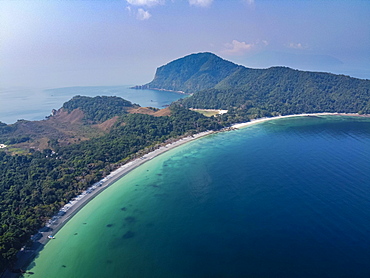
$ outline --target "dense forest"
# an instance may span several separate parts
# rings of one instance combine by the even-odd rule
[[[264,70],[262,75],[260,70],[256,70],[244,69],[223,81],[214,88],[201,91],[188,98],[178,101],[186,107],[198,108],[231,109],[233,108],[252,117],[260,117],[266,115],[280,115],[321,112],[357,113],[370,114],[370,81],[341,76],[325,73],[319,73],[305,72],[279,67]],[[253,77],[246,77],[251,74]]]
[[[192,95],[177,102],[185,107],[205,109],[224,109],[229,110],[228,115],[223,117],[229,122],[242,121],[258,117],[301,113],[328,112],[362,113],[367,115],[370,111],[370,80],[363,80],[341,75],[327,73],[299,71],[284,67],[274,67],[267,69],[251,69],[228,62],[211,53],[198,53],[181,58],[157,69],[154,80],[144,86],[151,88],[156,88],[174,90],[181,90]]]
[[[93,138],[74,144],[63,146],[55,139],[49,141],[49,148],[40,151],[32,149],[26,154],[17,154],[7,153],[4,149],[0,150],[0,217],[1,221],[0,232],[0,248],[1,252],[0,263],[1,269],[11,266],[19,249],[25,244],[41,225],[65,204],[88,187],[108,174],[122,164],[135,157],[138,151],[152,148],[157,144],[163,143],[168,139],[209,130],[221,129],[221,125],[213,118],[208,118],[196,112],[191,111],[182,107],[173,105],[170,116],[155,117],[151,115],[122,113],[109,132],[102,136]],[[88,115],[100,115],[101,120],[106,117],[98,113],[113,102],[117,102],[121,110],[127,103],[116,98],[101,98],[89,99],[78,97],[72,101],[72,103],[83,102],[81,107],[73,106],[69,103],[64,104],[65,109],[79,109],[90,112],[86,114],[88,120],[97,121],[96,116],[93,118]]]

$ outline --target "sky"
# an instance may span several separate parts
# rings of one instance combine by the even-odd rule
[[[229,61],[252,68],[265,68],[273,66],[286,66],[297,69],[315,71],[324,71],[370,79],[370,1],[366,0],[150,0],[50,0],[46,1],[36,0],[0,0],[0,88],[25,87],[52,88],[74,86],[135,85],[148,83],[154,78],[156,68],[173,60],[193,53],[204,52],[211,52]]]

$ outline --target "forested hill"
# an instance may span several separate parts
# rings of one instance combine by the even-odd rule
[[[216,86],[218,83],[237,70],[239,66],[231,62],[225,60],[211,53],[197,53],[199,54],[194,54],[178,59],[158,68],[153,81],[145,85],[141,86],[141,88],[152,88],[179,91],[182,91],[189,94]]]
[[[269,69],[257,70],[240,68],[234,73],[223,80],[213,88],[201,91],[188,98],[181,100],[180,103],[186,107],[199,108],[210,108],[238,110],[238,113],[246,115],[250,118],[283,114],[283,115],[290,114],[324,112],[333,112],[370,114],[370,80],[363,80],[341,75],[337,75],[326,73],[300,71],[282,67],[274,67]]]
[[[327,112],[370,113],[370,80],[363,80],[341,75],[319,72],[309,72],[296,70],[285,67],[274,67],[267,69],[253,69],[240,66],[224,60],[211,53],[198,53],[179,59],[159,68],[153,81],[145,86],[155,88],[183,91],[194,94],[190,97],[178,101],[187,108],[220,109],[227,109],[233,113],[237,113],[241,121],[250,118],[286,114],[317,112]]]
[[[28,121],[22,120],[10,125],[0,124],[0,142],[7,145],[11,145],[13,149],[18,149],[21,153],[30,149],[42,150],[48,148],[56,142],[60,145],[66,145],[85,140],[101,136],[107,132],[114,124],[117,118],[130,113],[129,111],[140,108],[139,106],[121,98],[113,96],[109,97],[107,96],[87,97],[78,95],[68,101],[58,110],[53,110],[52,115],[48,116],[46,120],[40,121]]]
[[[80,109],[84,114],[84,120],[91,123],[100,123],[105,121],[116,116],[127,114],[127,109],[137,107],[139,106],[119,97],[113,96],[110,97],[106,96],[99,96],[92,98],[90,97],[77,95],[67,102],[63,104],[62,108],[69,112],[71,112],[76,109]]]

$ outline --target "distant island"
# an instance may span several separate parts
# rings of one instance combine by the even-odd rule
[[[305,72],[283,67],[275,67],[267,69],[251,69],[226,61],[211,53],[197,53],[171,62],[157,69],[154,80],[147,84],[135,87],[140,88],[182,92],[190,95],[185,98],[177,101],[165,109],[147,108],[141,107],[121,98],[103,96],[97,97],[75,96],[43,121],[28,121],[22,120],[10,125],[0,122],[0,196],[1,221],[0,234],[0,245],[1,251],[0,262],[1,272],[7,268],[13,270],[17,252],[23,247],[32,243],[30,237],[34,234],[62,207],[93,184],[98,182],[122,165],[159,147],[184,137],[211,130],[218,131],[237,123],[247,122],[253,119],[283,115],[324,112],[366,114],[370,114],[370,80],[363,80],[329,73]],[[223,113],[205,116],[193,109],[209,109],[224,110]]]

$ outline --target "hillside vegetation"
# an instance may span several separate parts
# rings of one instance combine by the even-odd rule
[[[195,93],[191,96],[180,100],[177,102],[187,108],[209,109],[227,109],[230,113],[222,117],[229,123],[237,121],[243,121],[256,117],[302,113],[327,112],[359,113],[366,114],[370,113],[370,80],[363,80],[341,75],[327,73],[299,71],[284,67],[275,67],[267,69],[252,69],[236,65],[210,53],[199,53],[190,55],[172,62],[159,68],[153,81],[145,86],[173,90],[182,90],[188,93]]]
[[[102,136],[111,128],[117,119],[116,117],[128,114],[130,110],[139,108],[139,106],[121,98],[117,97],[98,96],[98,97],[75,96],[70,100],[63,104],[62,108],[53,111],[53,115],[42,121],[28,121],[22,120],[10,125],[4,124],[0,125],[0,142],[21,149],[27,150],[31,149],[36,150],[43,150],[50,147],[51,142],[58,141],[59,145],[63,146]]]
[[[127,111],[129,108],[138,107],[138,105],[135,105],[130,102],[119,97],[114,96],[110,97],[106,96],[98,96],[93,98],[84,96],[78,96],[80,95],[74,97],[69,101],[63,104],[62,108],[68,112],[72,112],[73,110],[78,109],[82,110],[84,114],[83,121],[90,123],[100,123],[112,118],[115,116],[118,116],[129,113]]]
[[[199,54],[193,54],[171,62],[157,69],[154,80],[147,84],[142,86],[142,88],[153,88],[177,91],[182,91],[188,94],[194,93],[206,89],[214,87],[221,81],[239,68],[239,66],[222,59],[211,53],[203,53]]]

